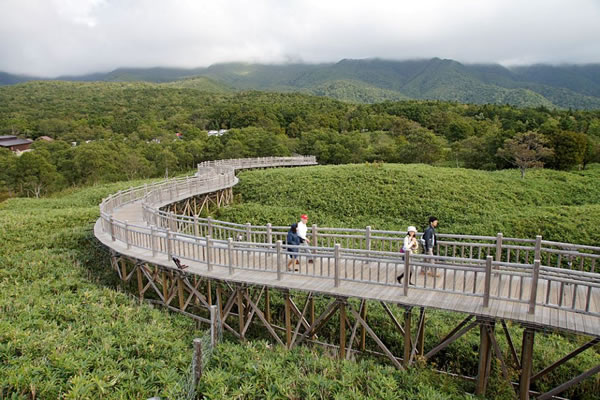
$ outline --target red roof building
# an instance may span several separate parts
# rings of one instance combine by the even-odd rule
[[[27,139],[22,139],[12,135],[8,135],[4,136],[0,136],[0,147],[9,149],[14,152],[20,152],[28,150],[32,142],[31,140]]]

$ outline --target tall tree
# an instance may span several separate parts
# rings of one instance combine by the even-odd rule
[[[519,168],[521,175],[524,180],[525,172],[528,168],[543,167],[543,159],[552,155],[554,151],[547,147],[548,141],[542,134],[532,131],[517,134],[514,138],[505,140],[503,147],[498,150],[497,154]]]

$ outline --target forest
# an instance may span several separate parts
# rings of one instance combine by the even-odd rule
[[[515,162],[502,151],[508,141],[526,134],[535,134],[548,150],[536,165],[559,170],[584,169],[590,163],[600,161],[600,111],[579,111],[538,108],[519,108],[507,105],[469,105],[450,102],[413,100],[372,104],[354,104],[311,95],[251,91],[235,93],[220,93],[149,83],[94,83],[47,81],[37,81],[0,88],[0,135],[14,135],[35,140],[41,136],[50,136],[54,141],[35,141],[31,150],[18,157],[7,150],[0,148],[0,191],[4,196],[42,196],[69,187],[133,179],[171,176],[192,170],[198,162],[214,159],[299,154],[316,155],[320,164],[360,163],[364,162],[421,163],[442,166],[492,170],[514,168]],[[223,136],[208,135],[208,130],[227,129]]]

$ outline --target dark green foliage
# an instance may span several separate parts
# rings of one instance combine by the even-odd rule
[[[18,164],[15,157],[4,151],[0,156],[0,192],[23,196],[43,195],[74,185],[84,185],[130,179],[171,176],[193,170],[197,163],[211,159],[302,154],[316,155],[320,164],[333,164],[381,161],[470,167],[489,170],[507,168],[511,164],[497,156],[497,150],[517,134],[530,131],[541,133],[551,140],[555,155],[544,160],[546,166],[561,169],[581,168],[597,158],[596,146],[590,138],[600,137],[600,114],[596,111],[559,111],[544,107],[521,109],[508,106],[472,105],[433,101],[386,102],[370,105],[349,104],[326,98],[298,94],[257,92],[223,93],[209,89],[173,88],[171,84],[119,83],[31,82],[14,86],[0,87],[0,133],[35,138],[45,135],[55,139],[54,143],[36,142],[32,147],[36,155],[28,155]],[[207,130],[230,129],[224,136],[208,136]],[[388,66],[382,69],[382,79],[395,69]],[[408,74],[414,72],[411,68],[393,73]],[[352,61],[343,67],[352,71]]]

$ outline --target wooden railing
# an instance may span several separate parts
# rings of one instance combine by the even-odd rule
[[[385,286],[399,286],[396,278],[402,271],[407,276],[418,268],[433,268],[440,276],[427,277],[411,286],[404,280],[401,293],[406,296],[412,288],[480,297],[484,308],[489,305],[490,299],[529,304],[529,313],[534,313],[537,305],[600,316],[600,309],[594,306],[593,297],[600,289],[600,275],[594,271],[600,254],[600,247],[545,241],[539,236],[534,239],[504,238],[501,233],[491,236],[438,234],[437,256],[399,253],[406,232],[370,229],[329,228],[312,225],[309,230],[312,244],[308,248],[315,263],[309,264],[306,255],[300,255],[299,271],[287,271],[286,266],[290,250],[298,246],[283,245],[288,226],[239,224],[211,219],[178,215],[160,210],[161,206],[196,194],[207,193],[231,187],[236,183],[235,169],[282,165],[313,165],[314,159],[269,158],[265,159],[233,160],[230,166],[227,160],[204,163],[196,176],[174,179],[116,193],[103,201],[100,207],[103,230],[115,241],[122,241],[128,249],[132,247],[146,250],[154,257],[176,257],[205,265],[208,271],[224,267],[231,275],[236,270],[268,271],[276,274],[278,280],[289,273],[331,280],[334,288],[346,282],[364,282]],[[147,225],[132,224],[112,218],[114,209],[140,199],[143,217]],[[544,297],[537,289],[546,284]]]

